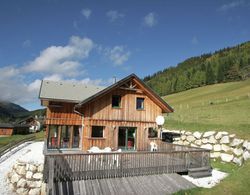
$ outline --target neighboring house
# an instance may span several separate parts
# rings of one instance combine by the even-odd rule
[[[60,81],[56,82],[52,81],[42,81],[39,96],[42,105],[47,107],[46,118],[45,122],[46,128],[47,145],[49,149],[59,148],[62,149],[80,149],[84,151],[89,150],[91,146],[96,146],[100,148],[111,147],[112,149],[141,150],[145,150],[153,139],[159,139],[159,132],[155,121],[156,117],[165,113],[173,112],[173,109],[160,97],[141,80],[135,74],[131,74],[123,79],[108,87],[93,86],[80,83],[73,83]]]
[[[23,134],[34,133],[40,131],[41,126],[41,122],[37,119],[37,117],[30,116],[26,118],[19,121],[15,123],[14,133],[17,134]]]
[[[11,124],[7,123],[3,123],[1,124],[0,125],[0,137],[11,136],[13,134],[13,130],[14,126]]]

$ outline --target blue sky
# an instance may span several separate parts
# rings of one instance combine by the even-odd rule
[[[250,1],[244,0],[228,0],[207,1],[199,0],[195,1],[139,0],[87,1],[81,0],[0,0],[0,9],[0,99],[14,102],[32,110],[39,107],[38,93],[41,79],[60,80],[66,80],[91,84],[106,85],[110,84],[113,76],[120,78],[132,73],[137,74],[141,78],[170,66],[174,66],[178,63],[190,57],[217,50],[226,47],[235,45],[250,40]]]

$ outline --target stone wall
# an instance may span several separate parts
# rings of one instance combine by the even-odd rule
[[[249,141],[237,138],[235,134],[229,134],[229,133],[225,131],[221,131],[217,132],[215,131],[199,132],[197,131],[195,132],[175,130],[165,130],[167,131],[179,133],[181,134],[181,138],[175,138],[174,144],[185,145],[195,147],[203,148],[211,150],[210,155],[211,159],[219,159],[224,162],[231,162],[235,163],[240,166],[241,166],[244,161],[250,158],[250,143]]]
[[[38,195],[42,194],[41,189],[45,187],[43,183],[42,182],[43,176],[42,171],[43,173],[43,163],[39,164],[23,162],[19,160],[16,163],[12,168],[12,170],[8,173],[7,178],[10,184],[12,191],[18,193],[16,194],[29,195]]]

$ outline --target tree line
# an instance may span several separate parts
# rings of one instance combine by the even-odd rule
[[[241,44],[234,47],[230,47],[222,49],[213,53],[204,54],[200,56],[190,58],[180,63],[175,67],[171,67],[155,73],[152,75],[144,77],[144,80],[149,86],[161,96],[178,92],[207,85],[218,83],[226,82],[243,80],[250,77],[250,41]]]

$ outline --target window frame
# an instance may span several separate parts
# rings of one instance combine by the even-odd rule
[[[143,97],[136,97],[136,110],[145,110],[145,98]],[[142,104],[142,108],[138,108],[138,101],[139,99],[143,100],[141,106]]]
[[[121,108],[121,95],[112,95],[111,98],[111,107],[115,109],[117,109]],[[119,98],[119,106],[113,106],[113,98],[116,98],[114,97]]]
[[[158,138],[158,133],[157,129],[153,127],[149,127],[148,130],[148,137],[149,139],[153,139]],[[151,135],[150,130],[150,128],[152,132],[153,130],[155,132],[155,136],[149,136]]]
[[[94,125],[92,126],[91,127],[91,138],[97,139],[102,138],[104,138],[104,134],[105,126],[102,126]],[[93,132],[94,128],[103,128],[98,130],[102,130],[102,136],[93,136]]]

